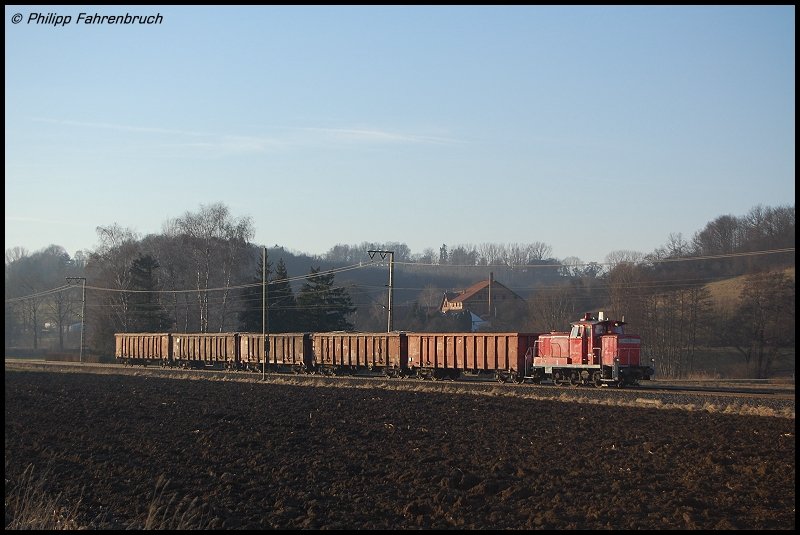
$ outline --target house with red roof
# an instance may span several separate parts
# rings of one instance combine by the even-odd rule
[[[513,309],[525,304],[525,300],[520,296],[501,283],[493,279],[493,274],[490,274],[489,279],[478,282],[461,292],[445,292],[440,309],[441,313],[454,313],[469,312],[472,316],[474,330],[486,324],[491,324],[492,319],[502,315],[503,311]]]

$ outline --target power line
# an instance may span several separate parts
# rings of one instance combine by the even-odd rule
[[[475,264],[449,264],[406,262],[398,261],[395,264],[409,266],[456,268],[484,268],[537,269],[548,268],[553,269],[586,266],[614,266],[628,262],[602,262],[570,263],[566,264],[558,263],[529,264],[525,263]],[[638,264],[653,264],[704,260],[728,258],[794,252],[795,248],[788,248],[758,251],[689,257],[665,258],[664,259],[644,258]],[[547,261],[543,258],[542,263]]]
[[[260,287],[263,283],[248,283],[239,285],[222,287],[162,290],[143,290],[112,288],[86,285],[86,288],[96,291],[118,293],[183,294],[208,293]],[[422,264],[410,262],[394,262],[394,264],[406,266],[432,267],[442,269],[461,267],[508,269],[527,268],[553,268],[598,265],[617,265],[617,263],[557,264],[548,265],[530,264],[509,266],[505,264],[483,265]],[[749,252],[656,260],[644,260],[643,264],[722,259],[740,257],[794,252],[795,248],[788,248]],[[314,277],[379,266],[380,262],[371,262],[366,264],[359,263],[306,275],[277,280],[268,281],[267,284],[272,285],[279,283],[292,282],[310,279]],[[28,295],[5,299],[6,304],[42,297],[69,289],[70,285],[64,285],[55,288]],[[685,279],[675,279],[670,281],[648,281],[642,284],[662,284],[666,282],[672,282],[676,284],[683,284]],[[425,288],[409,288],[395,288],[401,290],[422,290]],[[540,290],[548,287],[534,286],[529,290]],[[372,285],[360,286],[360,288],[380,288]],[[336,288],[347,288],[345,285]],[[699,281],[703,279],[688,279]]]

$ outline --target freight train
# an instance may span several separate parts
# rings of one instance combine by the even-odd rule
[[[260,371],[272,372],[316,373],[325,375],[379,373],[389,377],[413,377],[436,380],[457,379],[465,375],[493,377],[501,382],[551,382],[557,385],[635,385],[641,380],[649,380],[655,373],[654,367],[642,363],[640,336],[625,331],[625,321],[606,319],[601,311],[596,318],[590,312],[571,324],[569,332],[530,333],[512,332],[499,333],[481,332],[446,333],[399,332],[381,333],[343,332],[283,333],[116,333],[115,338],[115,355],[117,362],[127,365],[151,365]]]

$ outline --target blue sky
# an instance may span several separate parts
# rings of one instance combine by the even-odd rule
[[[320,255],[337,244],[403,242],[415,253],[466,244],[545,242],[556,257],[602,262],[609,252],[623,250],[649,253],[680,232],[686,240],[719,215],[743,216],[754,207],[795,204],[795,6],[749,7],[540,7],[536,6],[204,7],[5,6],[5,243],[34,251],[55,243],[71,254],[97,246],[96,226],[117,223],[143,234],[161,232],[163,222],[217,201],[226,204],[234,217],[253,217],[256,243]],[[86,24],[77,20],[81,12],[91,15],[162,15],[161,24]],[[50,14],[72,19],[58,27]]]

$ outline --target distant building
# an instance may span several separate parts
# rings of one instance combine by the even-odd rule
[[[492,320],[504,311],[525,304],[525,300],[507,287],[493,279],[493,274],[490,274],[490,279],[481,281],[460,292],[445,292],[440,309],[442,313],[470,312],[473,319],[473,331],[483,325],[490,324]]]
[[[471,331],[474,332],[481,330],[482,327],[491,326],[490,322],[484,320],[478,316],[471,312],[470,311],[471,327]]]

